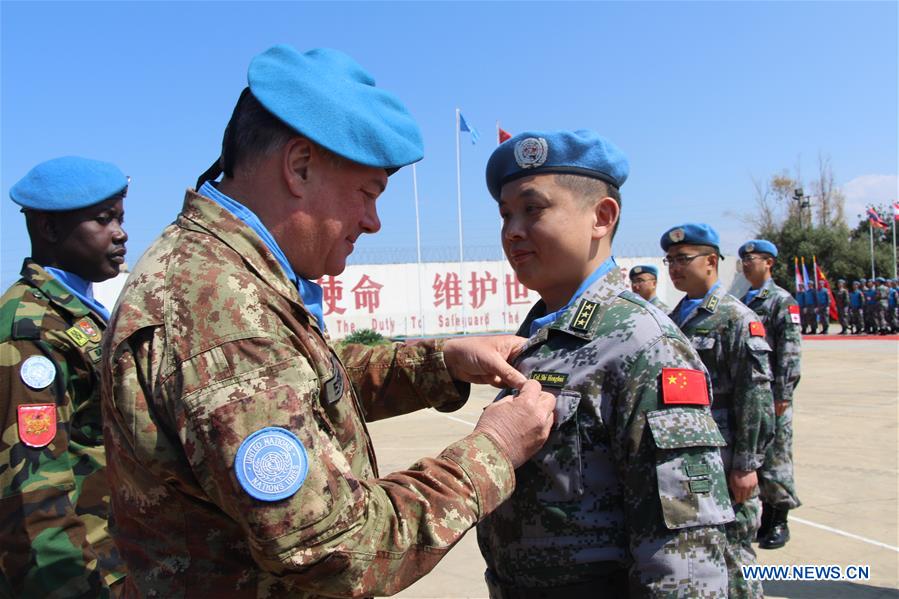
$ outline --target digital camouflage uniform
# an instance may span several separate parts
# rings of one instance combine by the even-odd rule
[[[478,540],[488,566],[487,578],[492,597],[625,597],[629,585],[632,596],[721,597],[726,591],[725,538],[720,525],[733,519],[719,448],[724,442],[708,409],[708,378],[700,361],[680,331],[661,313],[627,288],[618,268],[593,283],[555,322],[540,329],[529,340],[515,364],[520,371],[557,396],[554,428],[544,448],[518,470],[514,496],[478,525]],[[683,384],[674,372],[676,383],[663,380],[662,368],[689,369],[696,377],[688,394],[702,405],[675,404],[669,395],[663,402],[662,386]],[[527,336],[532,321],[546,312],[542,300],[530,312],[518,334]]]
[[[0,416],[2,420],[0,443],[0,596],[29,597],[107,597],[123,576],[121,559],[107,530],[109,490],[105,472],[99,390],[100,337],[106,325],[101,317],[94,313],[37,263],[25,260],[20,279],[0,298]],[[29,379],[36,387],[27,386],[21,369],[27,360],[53,365],[56,375],[48,371],[45,378]],[[54,413],[56,431],[52,434]],[[25,429],[20,436],[20,422]]]
[[[794,509],[801,504],[796,494],[793,472],[792,447],[792,400],[794,390],[800,378],[801,338],[798,315],[798,307],[794,298],[785,290],[775,284],[770,277],[762,286],[758,294],[748,305],[758,316],[765,328],[767,342],[771,348],[769,359],[773,378],[772,389],[774,401],[790,402],[781,416],[775,416],[775,436],[766,454],[764,466],[758,471],[761,501],[778,508]],[[795,312],[790,312],[792,306]]]
[[[850,303],[849,290],[844,286],[838,289],[835,295],[835,300],[837,304],[838,317],[841,328],[841,334],[847,334],[850,330],[849,319]]]
[[[661,311],[667,314],[671,309],[662,301],[657,296],[653,296],[649,302],[656,307]]]
[[[697,351],[711,378],[713,391],[712,414],[728,445],[722,451],[725,470],[758,471],[762,466],[774,433],[774,417],[769,360],[770,347],[756,324],[756,334],[750,334],[750,324],[759,322],[757,316],[741,302],[718,287],[709,293],[706,300],[685,317],[680,326]],[[757,494],[747,502],[734,505],[736,520],[727,526],[728,548],[729,596],[734,597],[762,597],[763,593],[760,581],[746,581],[739,566],[755,563],[755,554],[751,544],[760,524],[760,503]],[[679,304],[671,314],[677,315]]]
[[[880,333],[885,334],[891,331],[891,320],[889,306],[889,300],[890,290],[888,286],[881,282],[876,288],[876,292],[877,304],[875,308],[875,318],[878,329]]]
[[[450,411],[465,402],[446,371],[439,342],[367,348],[349,345],[340,360],[264,242],[249,228],[215,202],[189,190],[181,215],[145,253],[125,286],[105,344],[104,372],[111,377],[103,392],[115,538],[130,569],[128,590],[145,597],[286,597],[392,595],[429,571],[463,534],[513,492],[514,473],[507,458],[489,436],[474,433],[450,446],[436,458],[421,460],[406,470],[378,479],[375,454],[364,422],[431,406]],[[249,435],[265,427],[283,427],[299,437],[309,457],[309,472],[298,491],[284,500],[268,502],[254,499],[236,479],[234,463],[239,446]]]

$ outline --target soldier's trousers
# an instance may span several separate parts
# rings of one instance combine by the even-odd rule
[[[801,309],[802,332],[805,333],[808,329],[812,332],[816,332],[816,323],[815,308],[806,306]]]
[[[816,315],[818,320],[822,327],[822,333],[827,333],[829,326],[829,306],[818,306],[815,310]]]
[[[752,546],[761,523],[761,502],[759,497],[754,497],[742,504],[733,504],[735,515],[735,520],[725,526],[727,541],[725,552],[725,560],[728,571],[728,599],[747,599],[764,598],[762,583],[757,580],[747,580],[743,575],[742,566],[752,565],[756,563],[756,555]]]
[[[864,328],[867,333],[871,333],[876,331],[873,313],[873,308],[870,304],[866,304],[863,310]]]
[[[801,505],[795,490],[795,485],[792,452],[792,444],[793,430],[792,423],[793,409],[790,403],[782,415],[776,416],[775,421],[776,426],[774,439],[768,448],[763,466],[758,472],[760,494],[760,498],[763,503],[784,509],[793,509]]]
[[[887,330],[887,324],[885,316],[886,309],[879,304],[874,305],[872,310],[875,332],[883,332]]]
[[[838,309],[838,313],[839,323],[841,326],[841,333],[848,332],[850,327],[849,322],[848,311],[849,311],[848,307],[844,306]]]
[[[862,309],[860,308],[850,308],[850,323],[856,333],[863,331]]]

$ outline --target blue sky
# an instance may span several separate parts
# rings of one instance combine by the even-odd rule
[[[454,3],[30,2],[0,2],[2,37],[0,140],[2,287],[13,282],[29,246],[21,216],[8,198],[8,189],[37,162],[73,153],[114,162],[134,180],[125,206],[131,264],[179,210],[186,190],[218,154],[222,132],[245,81],[250,58],[276,42],[300,48],[333,47],[349,53],[407,104],[422,127],[427,155],[418,168],[423,246],[428,256],[456,256],[455,107],[481,132],[477,146],[462,138],[462,188],[466,253],[474,258],[498,245],[499,218],[484,185],[483,167],[495,145],[495,122],[514,134],[527,129],[593,128],[616,142],[631,159],[631,176],[623,188],[623,221],[615,242],[620,255],[658,254],[659,235],[672,224],[701,219],[720,229],[725,250],[733,250],[751,233],[737,216],[752,209],[752,179],[799,165],[805,179],[814,175],[819,153],[830,155],[836,179],[848,195],[850,216],[866,203],[893,201],[897,194],[897,3],[801,2]],[[395,256],[414,260],[415,227],[410,168],[394,175],[379,203],[384,229],[357,244],[357,258]]]

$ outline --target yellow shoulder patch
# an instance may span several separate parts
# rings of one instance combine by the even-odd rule
[[[66,330],[65,332],[69,338],[70,338],[80,347],[85,346],[90,340],[88,336],[77,326],[73,326]]]

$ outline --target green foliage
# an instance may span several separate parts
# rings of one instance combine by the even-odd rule
[[[350,334],[342,340],[342,344],[360,344],[374,346],[391,343],[391,342],[379,333],[371,329],[360,329]]]
[[[837,279],[842,278],[850,282],[854,279],[871,276],[870,244],[867,220],[863,219],[852,231],[844,224],[825,227],[800,226],[798,219],[791,217],[781,224],[768,227],[757,232],[759,237],[770,240],[778,246],[779,258],[776,262],[773,275],[777,284],[789,290],[794,289],[794,257],[805,257],[809,275],[814,276],[811,260],[813,256],[817,256],[817,262],[835,288]],[[893,277],[892,230],[880,231],[874,230],[874,247],[875,267],[877,276]]]

